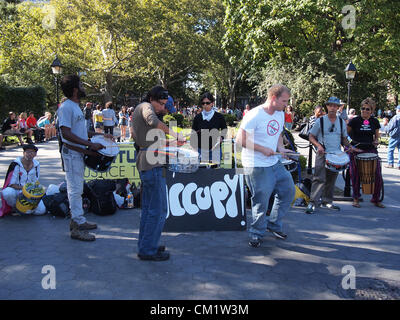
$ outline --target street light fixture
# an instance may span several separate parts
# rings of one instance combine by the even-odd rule
[[[350,104],[350,96],[351,86],[352,82],[355,77],[357,70],[354,64],[353,64],[351,60],[350,62],[345,69],[345,75],[348,82],[347,81],[348,86],[347,107],[347,115],[349,110]],[[344,195],[345,197],[349,197],[351,196],[350,185],[350,176],[349,169],[347,169],[346,172],[345,180]]]
[[[59,104],[59,92],[58,88],[59,86],[58,81],[59,83],[58,75],[62,73],[63,66],[57,56],[56,57],[51,66],[52,70],[52,72],[55,76],[56,93],[57,101],[57,108]]]

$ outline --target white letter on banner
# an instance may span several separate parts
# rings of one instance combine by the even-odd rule
[[[197,188],[197,184],[193,183],[189,183],[184,189],[182,193],[182,200],[183,206],[187,213],[191,215],[197,214],[199,212],[199,208],[191,202],[192,194]]]
[[[182,191],[184,189],[184,185],[181,183],[176,183],[170,187],[169,194],[169,201],[171,213],[172,216],[183,216],[185,213],[185,209],[184,209],[180,206],[179,195]]]
[[[221,201],[226,199],[229,193],[229,190],[225,183],[220,181],[213,183],[211,186],[211,196],[213,200],[213,207],[215,215],[218,219],[222,219],[225,215],[226,211],[224,206]]]
[[[232,193],[228,200],[226,204],[226,209],[228,216],[233,217],[231,218],[237,217],[238,213],[237,203],[236,198],[236,191],[239,177],[237,175],[233,176],[233,177],[232,181],[227,173],[224,177],[224,180],[230,189]]]
[[[201,210],[206,210],[210,208],[212,203],[210,193],[210,189],[208,186],[204,188],[204,197],[201,197],[202,191],[203,193],[203,188],[198,188],[200,189],[196,190],[196,202],[198,206]]]

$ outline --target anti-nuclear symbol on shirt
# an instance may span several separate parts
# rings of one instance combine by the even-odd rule
[[[280,127],[279,123],[275,120],[271,120],[268,124],[267,128],[267,132],[269,136],[273,136],[277,134],[279,131]]]

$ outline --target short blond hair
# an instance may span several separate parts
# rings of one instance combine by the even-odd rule
[[[372,111],[373,112],[374,112],[376,107],[376,103],[372,98],[368,97],[361,102],[361,107],[362,107],[366,105],[370,107],[371,107]]]
[[[285,92],[291,95],[291,92],[289,88],[281,84],[275,84],[268,89],[268,98],[270,98],[274,96],[277,98],[281,98],[279,97]]]

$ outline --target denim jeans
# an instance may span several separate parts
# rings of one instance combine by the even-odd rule
[[[139,254],[144,255],[153,255],[157,253],[158,245],[167,215],[167,207],[166,182],[164,168],[162,167],[158,167],[150,170],[140,171],[140,176],[142,183],[142,206],[140,223],[138,247]]]
[[[274,231],[282,231],[283,222],[283,218],[289,210],[295,194],[295,188],[292,176],[279,160],[276,164],[270,167],[256,167],[252,168],[248,167],[244,168],[246,182],[252,195],[251,199],[252,209],[252,221],[249,228],[249,232],[250,236],[255,235],[260,238],[264,236],[267,228]],[[266,214],[270,197],[273,191],[276,193],[274,204],[269,217]]]
[[[398,149],[399,153],[397,166],[400,167],[400,141],[397,139],[390,138],[389,141],[388,147],[387,162],[388,164],[393,165],[394,163],[394,152],[396,148]]]
[[[86,218],[84,216],[84,211],[82,205],[82,197],[84,182],[84,173],[85,167],[83,158],[83,154],[69,149],[64,145],[62,148],[62,154],[66,176],[68,198],[71,214],[71,219],[77,223],[82,224],[86,222]]]

